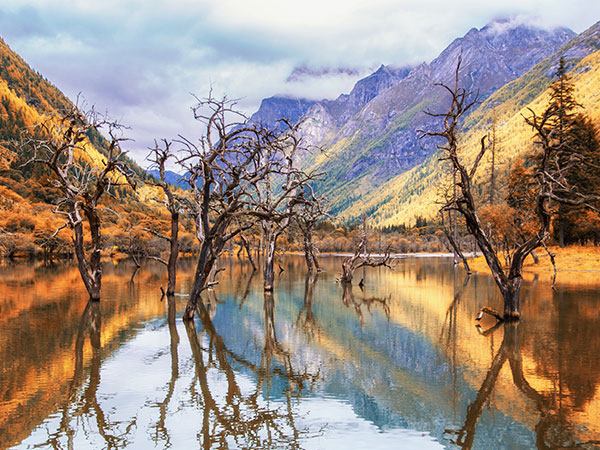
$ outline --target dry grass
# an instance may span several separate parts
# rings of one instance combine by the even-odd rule
[[[581,285],[600,284],[600,247],[586,246],[572,246],[563,248],[555,247],[550,247],[550,251],[554,254],[558,271],[557,280],[557,285]],[[524,267],[524,277],[526,280],[536,276],[546,279],[551,279],[553,275],[553,268],[549,257],[543,248],[538,248],[536,251],[539,257],[539,263],[535,264],[532,257],[527,257]],[[469,263],[472,269],[479,272],[490,273],[489,268],[482,255],[473,259]]]

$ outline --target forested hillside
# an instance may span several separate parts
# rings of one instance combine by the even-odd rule
[[[560,58],[564,56],[575,90],[575,96],[582,107],[581,112],[589,116],[597,126],[600,122],[600,99],[597,94],[600,87],[600,23],[574,38],[550,57],[541,62],[521,77],[505,85],[494,93],[465,119],[459,148],[466,159],[474,158],[479,149],[481,136],[491,134],[495,122],[497,144],[496,169],[499,179],[497,185],[499,199],[506,195],[506,180],[516,156],[528,154],[532,149],[534,133],[524,120],[524,116],[530,116],[529,108],[539,113],[548,102],[548,88],[552,81]],[[416,217],[432,218],[437,214],[440,189],[447,181],[448,169],[440,159],[440,154],[434,154],[423,163],[410,170],[391,179],[368,196],[363,196],[340,212],[345,221],[355,221],[365,212],[377,226],[389,226],[404,223],[413,223]],[[489,151],[478,169],[477,190],[481,196],[488,195],[491,161]],[[444,112],[444,105],[440,106],[435,112]]]
[[[21,144],[30,137],[43,138],[43,132],[36,126],[45,121],[55,121],[73,105],[58,89],[31,68],[0,39],[0,253],[6,256],[22,254],[67,253],[71,251],[69,234],[65,229],[53,238],[54,233],[64,222],[65,218],[52,212],[60,197],[59,191],[54,185],[48,169],[38,164],[28,163],[33,155],[30,146]],[[117,249],[129,244],[133,237],[140,238],[142,233],[139,229],[150,221],[160,224],[163,219],[156,200],[160,197],[155,187],[143,183],[151,179],[144,170],[131,160],[126,160],[137,181],[137,190],[120,187],[115,188],[103,204],[115,212],[102,215],[110,237],[106,243],[106,249]],[[103,167],[108,143],[102,135],[93,130],[88,135],[85,150],[77,156],[82,163]]]
[[[458,56],[462,57],[461,79],[465,88],[478,94],[482,102],[500,88],[528,72],[533,66],[552,55],[576,34],[565,28],[546,29],[500,20],[491,23],[480,29],[474,28],[463,36],[454,40],[433,61],[393,72],[383,67],[371,76],[359,82],[349,96],[341,96],[338,100],[319,102],[309,108],[304,117],[302,131],[307,142],[319,146],[325,150],[324,154],[316,154],[309,166],[328,173],[327,180],[317,188],[331,200],[331,214],[350,219],[349,210],[367,201],[376,189],[391,179],[421,164],[436,151],[436,142],[431,139],[420,140],[418,130],[439,127],[440,121],[427,115],[426,111],[437,112],[448,104],[448,94],[437,87],[437,83],[451,83]],[[364,92],[366,95],[355,95],[355,91]]]

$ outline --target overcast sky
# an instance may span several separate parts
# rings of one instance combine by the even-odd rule
[[[493,19],[511,17],[545,27],[566,26],[579,33],[600,19],[600,0],[509,0],[493,1],[471,0],[307,0],[292,2],[281,0],[1,0],[0,35],[22,57],[73,100],[80,91],[88,102],[132,128],[128,135],[136,141],[129,144],[132,156],[143,165],[146,153],[154,138],[174,138],[179,132],[190,138],[199,137],[200,130],[191,118],[192,93],[204,97],[212,84],[214,94],[240,99],[240,108],[249,115],[257,109],[262,98],[282,94],[314,98],[333,98],[351,89],[355,81],[373,71],[381,64],[404,65],[431,61],[455,38],[463,35],[472,27],[481,28]]]

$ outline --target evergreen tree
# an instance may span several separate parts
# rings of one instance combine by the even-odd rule
[[[596,130],[590,120],[578,111],[582,106],[575,98],[573,82],[567,72],[564,58],[561,58],[556,73],[556,79],[550,87],[550,99],[544,114],[548,119],[543,127],[550,140],[548,144],[551,149],[549,156],[552,161],[551,168],[556,186],[558,196],[564,199],[576,200],[576,196],[597,194],[600,183],[596,175],[599,159],[598,154],[599,142]],[[578,223],[582,220],[584,208],[582,205],[572,205],[567,202],[560,202],[555,208],[553,221],[554,235],[560,246],[582,240]]]
[[[600,176],[597,171],[600,166],[600,139],[596,128],[589,118],[582,114],[577,114],[568,124],[568,133],[565,137],[568,144],[571,161],[571,166],[565,177],[568,186],[574,188],[578,194],[591,195],[597,195],[600,191]],[[589,240],[596,242],[600,239],[600,231],[588,223],[592,217],[586,214],[586,208],[582,205],[573,206],[565,204],[561,204],[558,209],[558,213],[555,222],[555,234],[561,244],[573,244],[578,242],[583,244]]]

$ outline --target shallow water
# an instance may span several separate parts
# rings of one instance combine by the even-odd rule
[[[301,257],[286,257],[272,297],[263,295],[261,277],[236,260],[223,260],[219,286],[204,297],[210,317],[198,318],[190,328],[180,320],[193,274],[193,261],[183,261],[178,275],[178,296],[161,301],[160,286],[165,284],[165,271],[160,265],[146,264],[131,282],[132,266],[127,262],[106,265],[101,302],[89,304],[76,268],[63,263],[52,267],[27,263],[0,266],[0,448],[249,448],[356,449],[419,448],[596,448],[600,443],[600,286],[570,284],[553,293],[548,283],[533,279],[523,287],[521,323],[496,327],[489,317],[477,328],[474,318],[481,306],[501,307],[498,291],[487,275],[474,275],[465,283],[464,273],[445,259],[408,258],[400,260],[394,270],[372,269],[356,274],[356,279],[365,278],[365,289],[345,290],[335,282],[342,259],[333,257],[323,259],[325,272],[308,278]]]

